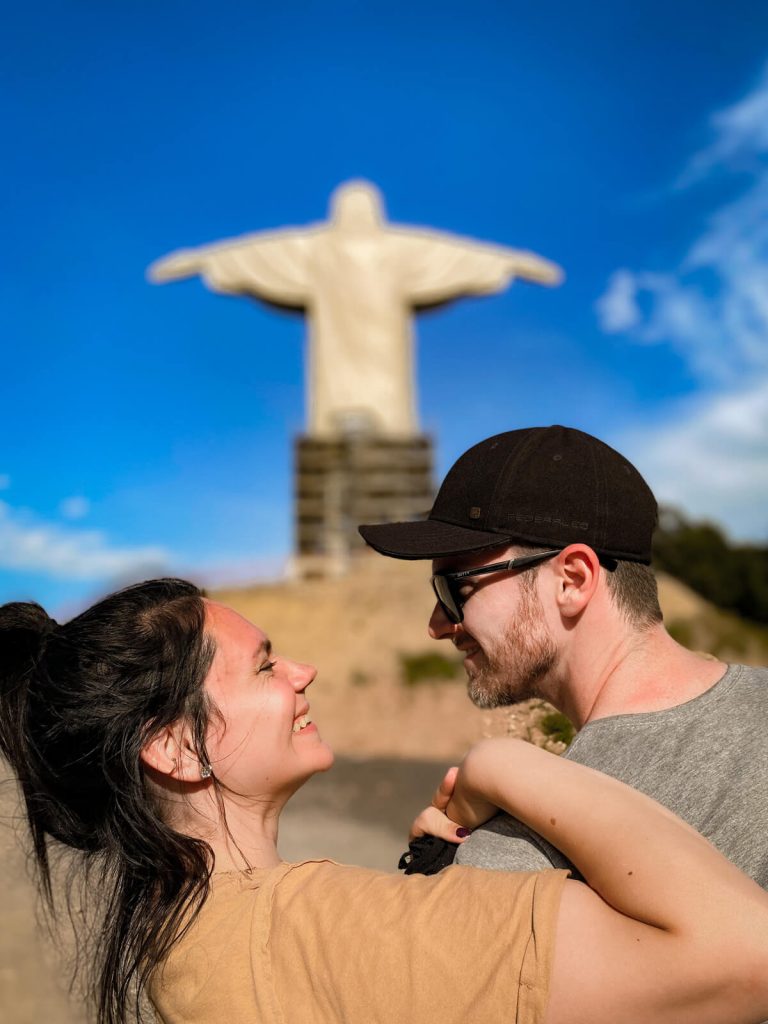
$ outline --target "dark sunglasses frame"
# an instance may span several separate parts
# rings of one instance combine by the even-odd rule
[[[438,602],[450,621],[455,624],[460,624],[463,620],[463,608],[464,600],[459,593],[455,584],[468,578],[519,569],[531,567],[555,556],[564,549],[560,548],[522,556],[506,561],[455,572],[435,573],[431,578],[432,587]]]

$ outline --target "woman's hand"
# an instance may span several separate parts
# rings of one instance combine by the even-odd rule
[[[488,799],[485,791],[487,787],[483,769],[487,760],[485,749],[490,741],[484,741],[472,748],[460,767],[450,767],[436,791],[431,804],[418,815],[411,828],[410,839],[429,834],[454,843],[461,843],[467,838],[473,829],[496,815],[499,809],[495,803]]]
[[[426,834],[435,836],[455,844],[461,844],[470,834],[470,830],[447,816],[445,810],[454,792],[459,768],[455,766],[449,768],[433,797],[432,803],[419,814],[412,824],[409,836],[409,842]]]
[[[493,770],[489,771],[489,765],[492,765],[497,741],[491,740],[484,740],[472,747],[465,757],[454,778],[454,785],[448,801],[443,809],[448,818],[461,823],[465,828],[474,829],[499,813],[499,806],[493,798],[495,777]]]

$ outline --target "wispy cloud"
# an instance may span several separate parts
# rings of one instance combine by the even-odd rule
[[[711,213],[705,230],[691,244],[679,266],[668,274],[622,268],[612,274],[605,292],[595,303],[601,329],[607,333],[625,333],[639,344],[668,343],[681,353],[703,383],[719,386],[736,385],[756,372],[768,373],[768,168],[744,195]]]
[[[737,169],[741,167],[749,168],[754,165],[755,156],[768,152],[768,66],[756,87],[738,102],[713,114],[710,119],[711,142],[691,157],[676,184],[678,188],[686,188],[708,176],[711,172],[726,168]]]
[[[37,572],[55,578],[78,580],[95,580],[139,574],[145,569],[157,573],[158,568],[169,563],[169,553],[161,547],[139,547],[133,548],[112,546],[104,534],[98,531],[85,531],[40,521],[30,513],[15,509],[5,502],[0,501],[0,569]]]
[[[620,333],[639,344],[669,344],[682,355],[699,383],[702,396],[694,407],[686,403],[673,411],[666,425],[647,434],[648,462],[656,468],[656,488],[661,497],[725,520],[733,531],[744,536],[768,536],[766,463],[768,456],[768,177],[768,68],[755,88],[738,103],[711,116],[711,142],[691,157],[676,186],[688,189],[715,175],[749,171],[740,193],[710,210],[702,230],[694,236],[676,267],[663,272],[622,268],[613,273],[595,307],[601,329],[607,333]],[[750,508],[739,508],[738,501],[751,502]],[[713,503],[712,493],[720,494],[720,504]],[[728,480],[728,493],[717,484]]]
[[[62,500],[59,506],[60,513],[65,519],[76,520],[81,519],[88,515],[90,508],[90,503],[88,499],[82,496],[77,495]]]
[[[696,512],[696,516],[727,524],[727,533],[737,539],[768,539],[768,458],[766,452],[768,433],[768,378],[734,391],[690,402],[685,411],[654,427],[628,433],[622,438],[620,446],[635,463],[664,501]]]
[[[617,333],[629,331],[640,326],[642,319],[642,315],[638,300],[638,275],[626,269],[619,269],[612,274],[605,292],[596,302],[595,307],[602,330],[608,333]]]

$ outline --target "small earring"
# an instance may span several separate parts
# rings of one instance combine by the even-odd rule
[[[207,763],[202,763],[200,767],[200,773],[201,779],[209,779],[212,775],[212,770],[211,766]]]

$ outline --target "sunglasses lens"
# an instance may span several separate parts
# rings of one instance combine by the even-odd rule
[[[438,600],[450,621],[456,624],[460,623],[463,617],[460,609],[450,589],[450,582],[444,577],[437,575],[432,577],[432,585],[436,596]]]

